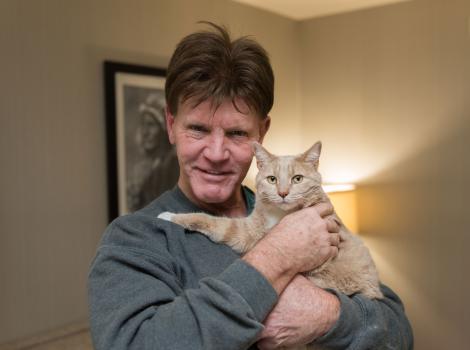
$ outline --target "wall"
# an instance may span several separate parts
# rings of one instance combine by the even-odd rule
[[[470,144],[470,2],[462,0],[417,0],[374,9],[305,21],[300,24],[302,68],[302,139],[305,148],[319,138],[324,142],[324,154],[320,167],[326,181],[358,182],[359,226],[378,263],[383,280],[397,290],[404,301],[415,331],[416,349],[462,349],[468,347],[470,336],[467,330],[470,319],[470,308],[466,300],[470,285],[467,268],[470,264],[468,255],[470,218],[467,201],[470,196],[470,161],[468,155]]]
[[[234,35],[253,34],[270,52],[276,76],[276,107],[272,113],[274,124],[268,144],[284,133],[299,134],[300,117],[299,82],[296,64],[298,57],[296,26],[294,22],[272,14],[227,1],[209,0],[174,0],[170,1],[140,0],[43,0],[39,1],[3,0],[0,4],[1,89],[0,100],[0,157],[2,164],[0,187],[0,343],[41,332],[87,318],[86,293],[87,271],[102,233],[107,223],[105,132],[102,78],[102,62],[106,59],[165,67],[176,44],[185,34],[203,27],[195,23],[199,20],[210,20],[228,25]],[[281,119],[281,115],[289,115],[288,122]],[[286,142],[295,146],[298,139]]]

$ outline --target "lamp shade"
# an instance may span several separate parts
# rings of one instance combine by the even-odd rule
[[[357,204],[357,200],[356,196],[355,185],[351,184],[334,184],[328,185],[328,184],[323,186],[324,190],[328,195],[334,207],[337,214],[341,219],[348,229],[352,232],[357,233],[358,231]]]

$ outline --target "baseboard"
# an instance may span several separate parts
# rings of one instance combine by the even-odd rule
[[[60,340],[89,330],[89,326],[88,322],[84,321],[71,324],[46,332],[7,343],[0,346],[0,350],[26,350],[33,349],[36,347],[55,342]]]

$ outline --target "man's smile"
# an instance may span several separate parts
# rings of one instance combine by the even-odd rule
[[[195,167],[194,170],[198,173],[202,175],[202,177],[208,180],[213,181],[219,181],[224,179],[228,176],[233,175],[233,171],[225,171],[209,169],[205,168]]]

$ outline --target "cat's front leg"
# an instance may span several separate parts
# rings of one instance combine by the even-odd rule
[[[213,241],[219,243],[225,243],[235,250],[240,253],[244,253],[254,245],[254,241],[247,232],[245,219],[240,219],[221,217],[212,216],[202,213],[196,213],[178,214],[167,212],[163,212],[157,217],[178,224],[189,230],[197,231],[207,236]]]
[[[164,212],[160,214],[159,213],[158,218],[172,222],[182,226],[189,230],[201,232],[216,242],[223,242],[225,234],[224,233],[225,230],[221,230],[222,226],[224,226],[220,220],[214,220],[220,218],[213,217],[203,213],[195,213],[179,214],[168,212]]]

